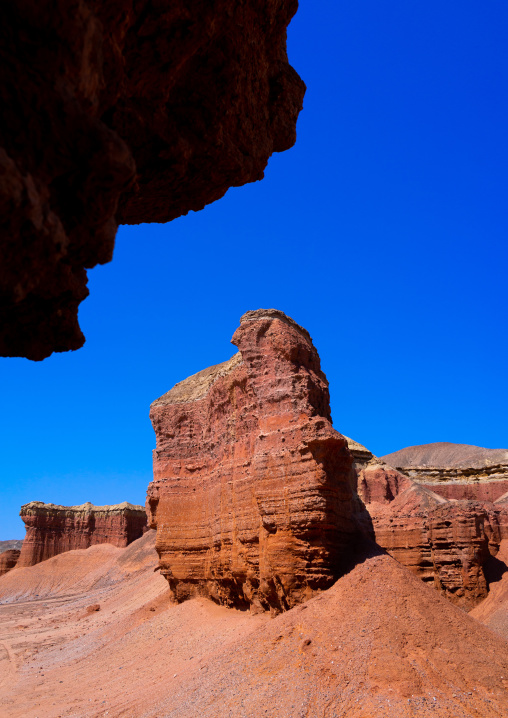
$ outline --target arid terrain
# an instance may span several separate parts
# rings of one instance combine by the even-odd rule
[[[105,715],[130,718],[254,716],[281,717],[347,716],[357,718],[441,716],[487,718],[508,715],[508,647],[505,641],[410,574],[408,570],[372,547],[354,558],[356,565],[329,590],[277,617],[225,608],[199,597],[177,605],[168,601],[168,585],[156,569],[155,534],[152,530],[126,548],[103,545],[67,552],[31,567],[18,569],[0,579],[0,704],[4,718],[91,718]]]
[[[232,341],[240,350],[231,360],[190,376],[152,404],[151,417],[156,436],[154,479],[147,492],[148,531],[144,508],[125,504],[96,507],[89,503],[72,507],[32,502],[20,508],[28,532],[16,565],[17,550],[4,551],[4,576],[0,576],[1,718],[196,718],[431,718],[504,718],[508,715],[507,570],[507,514],[504,495],[495,502],[444,498],[374,456],[368,449],[338,433],[331,424],[328,383],[309,333],[279,310],[259,310],[245,313]],[[481,490],[488,478],[475,477],[470,490]]]

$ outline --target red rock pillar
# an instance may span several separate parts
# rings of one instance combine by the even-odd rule
[[[328,385],[310,335],[290,318],[274,309],[245,313],[232,341],[240,351],[230,361],[205,370],[182,382],[151,405],[151,417],[157,440],[154,456],[154,480],[148,489],[147,506],[153,527],[157,527],[157,544],[161,567],[177,602],[199,593],[227,605],[282,611],[329,587],[340,574],[342,563],[357,535],[353,515],[353,495],[349,480],[352,459],[345,440],[331,425]]]

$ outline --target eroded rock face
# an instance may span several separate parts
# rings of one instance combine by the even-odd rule
[[[286,28],[297,7],[297,0],[272,0],[235,3],[228,0],[149,2],[78,0],[72,3],[25,0],[6,0],[0,8],[0,39],[2,119],[0,135],[0,207],[2,219],[2,257],[0,263],[0,355],[42,359],[55,351],[77,349],[85,342],[77,321],[78,304],[88,295],[86,269],[111,260],[118,223],[165,222],[220,198],[230,187],[261,179],[270,154],[288,149],[295,142],[295,127],[305,87],[286,59]]]
[[[8,549],[0,554],[0,577],[15,567],[20,555],[20,550],[16,549]]]
[[[350,482],[352,459],[344,438],[332,428],[327,381],[309,334],[281,311],[259,310],[245,314],[231,342],[240,350],[231,360],[205,370],[180,383],[152,404],[150,415],[157,439],[154,455],[154,480],[148,488],[147,503],[151,526],[158,529],[156,543],[162,574],[167,578],[174,599],[179,602],[198,594],[230,606],[249,606],[255,610],[284,611],[334,583],[358,534],[353,515],[353,494]]]
[[[356,465],[357,487],[359,495],[366,505],[366,513],[370,518],[376,542],[401,563],[409,568],[424,581],[431,584],[455,603],[468,610],[472,608],[487,596],[488,584],[485,572],[488,564],[498,551],[501,540],[508,536],[508,502],[450,501],[407,477],[373,456],[371,460]]]
[[[31,566],[61,553],[72,550],[85,549],[93,545],[106,543],[123,548],[141,536],[146,528],[146,513],[144,508],[125,502],[121,504],[108,506],[95,506],[90,503],[68,507],[34,501],[22,506],[20,515],[26,527],[26,534],[17,566],[22,567]]]
[[[418,483],[446,498],[451,499],[494,502],[508,490],[508,449],[488,449],[471,445],[440,442],[424,445],[409,447],[382,457],[383,461],[394,467]]]

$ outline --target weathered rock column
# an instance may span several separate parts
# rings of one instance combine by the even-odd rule
[[[152,404],[150,414],[157,440],[154,456],[154,480],[148,488],[147,507],[152,527],[157,528],[157,545],[162,573],[167,579],[176,602],[202,594],[226,605],[278,611],[286,609],[311,597],[315,592],[329,587],[341,573],[342,562],[357,534],[353,514],[353,493],[348,479],[352,461],[345,439],[332,428],[327,380],[320,367],[319,357],[308,332],[279,310],[260,310],[245,314],[231,342],[240,350],[231,360],[205,370],[180,383]]]

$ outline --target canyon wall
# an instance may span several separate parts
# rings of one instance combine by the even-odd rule
[[[508,491],[508,449],[489,449],[470,445],[439,442],[430,444],[409,447],[385,456],[381,460],[394,467],[418,483],[446,498],[451,499],[494,502],[502,495]]]
[[[26,527],[26,534],[17,566],[22,567],[32,566],[53,556],[70,550],[85,549],[93,545],[107,543],[123,548],[141,536],[146,528],[146,513],[144,508],[125,502],[121,504],[108,506],[95,506],[90,503],[68,507],[34,501],[22,506],[20,515]]]
[[[230,0],[205,0],[162,2],[77,0],[71,3],[60,0],[6,0],[0,6],[0,40],[2,121],[0,131],[0,200],[3,256],[0,265],[0,355],[42,359],[55,351],[77,349],[85,342],[77,320],[78,305],[88,295],[86,270],[111,260],[118,223],[165,222],[219,199],[229,188],[261,179],[270,154],[288,149],[295,141],[297,116],[302,107],[304,84],[289,64],[286,51],[286,28],[297,7],[297,0],[270,0],[235,3]]]
[[[168,581],[173,599],[178,602],[199,594],[226,605],[277,612],[289,608],[333,584],[341,572],[359,535],[353,512],[354,497],[350,481],[352,458],[344,438],[332,428],[327,381],[308,332],[279,310],[260,310],[246,313],[231,341],[240,351],[228,361],[205,370],[181,382],[151,405],[150,415],[157,439],[153,457],[154,479],[146,492],[150,526],[157,529],[156,548],[159,554],[161,571]]]
[[[498,552],[501,540],[508,537],[508,503],[503,498],[495,502],[484,501],[449,500],[404,475],[374,456],[370,461],[355,464],[358,494],[366,504],[366,513],[370,519],[376,542],[401,563],[409,568],[424,581],[443,593],[453,602],[468,610],[472,608],[485,598],[488,592],[487,570]]]

